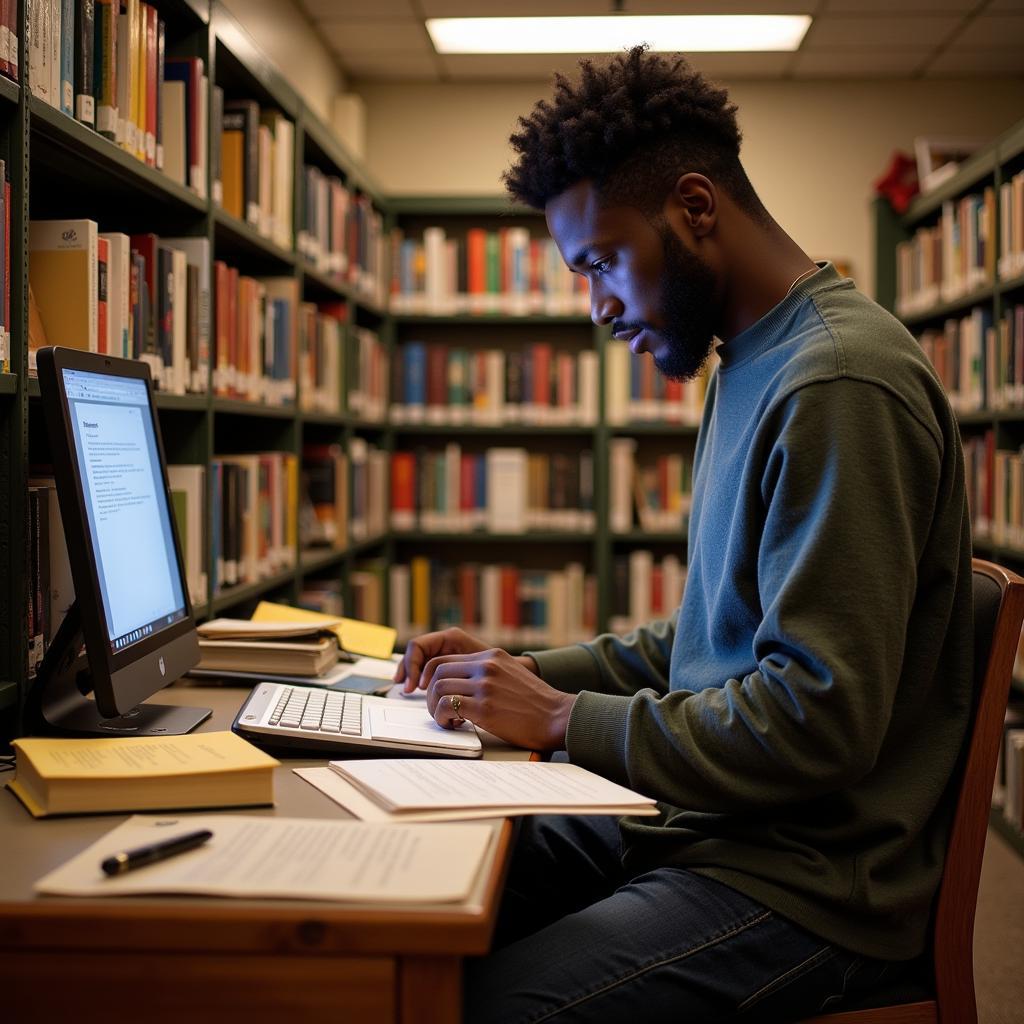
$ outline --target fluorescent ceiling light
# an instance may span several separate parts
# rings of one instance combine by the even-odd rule
[[[652,50],[687,52],[714,51],[792,51],[798,48],[811,22],[810,15],[758,15],[642,16],[615,15],[586,17],[523,17],[433,18],[425,20],[436,51],[443,54],[498,53],[579,53],[618,52],[638,43],[648,43]]]

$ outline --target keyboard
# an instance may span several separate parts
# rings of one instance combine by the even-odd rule
[[[482,747],[475,729],[468,723],[457,729],[449,730],[439,727],[430,716],[422,699],[404,700],[330,690],[312,686],[264,682],[256,685],[241,707],[232,725],[232,730],[255,744],[275,749],[302,751],[330,758],[340,754],[370,755],[375,754],[398,755],[414,753],[432,756],[481,757]]]

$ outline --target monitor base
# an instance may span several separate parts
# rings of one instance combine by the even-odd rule
[[[142,703],[117,717],[107,718],[101,715],[95,701],[85,695],[91,690],[87,656],[82,652],[83,640],[77,602],[73,602],[41,664],[28,700],[28,728],[36,733],[69,736],[160,736],[187,734],[212,715],[211,709]]]

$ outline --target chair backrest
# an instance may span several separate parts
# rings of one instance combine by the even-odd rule
[[[960,784],[944,869],[936,904],[933,947],[936,992],[941,1022],[966,1022],[974,1019],[973,956],[973,928],[980,874],[991,803],[991,793],[1013,667],[1024,618],[1024,578],[994,563],[974,558],[973,571],[975,666],[975,706],[960,765]]]

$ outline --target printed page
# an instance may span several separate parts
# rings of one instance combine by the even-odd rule
[[[293,768],[294,773],[360,820],[378,822],[431,822],[481,820],[527,814],[564,813],[564,806],[532,805],[528,808],[518,807],[461,807],[427,810],[389,811],[331,768]],[[608,805],[597,810],[587,809],[575,810],[576,815],[594,814],[643,815],[657,812],[653,809],[638,809],[632,806],[615,807]]]
[[[543,807],[547,810],[575,811],[613,808],[615,813],[656,813],[654,801],[573,764],[534,762],[454,762],[429,759],[383,759],[368,761],[332,761],[329,766],[389,810],[434,810],[469,807],[494,810],[499,813],[515,813],[512,808],[526,810]]]
[[[179,818],[135,816],[35,884],[38,893],[88,896],[163,893],[384,902],[445,902],[465,900],[472,889],[494,829],[485,824],[421,825],[386,825],[357,821],[276,818],[239,815],[193,815]],[[211,829],[213,838],[198,848],[112,878],[104,875],[99,864],[108,856],[203,828]]]

